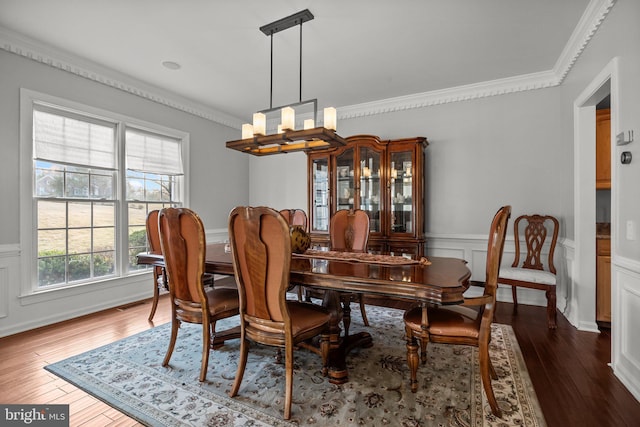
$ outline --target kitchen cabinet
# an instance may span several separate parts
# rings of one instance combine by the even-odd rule
[[[601,109],[596,111],[596,189],[611,189],[611,144],[610,109]]]
[[[596,320],[599,322],[611,322],[611,254],[610,252],[611,242],[610,238],[596,238]]]

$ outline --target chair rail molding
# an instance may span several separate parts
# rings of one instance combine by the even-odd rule
[[[486,252],[488,240],[486,235],[480,234],[444,234],[426,233],[427,256],[437,256],[461,258],[468,261],[468,266],[472,273],[472,279],[484,281],[485,275]],[[576,327],[577,316],[572,315],[578,311],[572,308],[571,290],[575,287],[573,276],[575,251],[573,239],[559,238],[554,256],[557,272],[558,281],[557,296],[557,308]],[[518,299],[519,303],[546,307],[546,299],[543,292],[531,289],[518,288]],[[513,234],[506,236],[502,265],[512,265],[515,253],[515,246]],[[512,302],[511,286],[501,285],[498,290],[498,300],[504,302]],[[470,288],[469,293],[475,295],[479,290]],[[542,252],[544,256],[548,255],[548,244]],[[524,240],[521,240],[521,247],[524,247]]]
[[[207,243],[218,243],[225,242],[229,240],[228,232],[228,228],[217,228],[215,229],[205,230],[206,239]]]

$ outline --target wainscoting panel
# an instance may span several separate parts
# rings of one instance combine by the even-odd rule
[[[613,368],[615,373],[636,398],[640,400],[640,341],[638,337],[638,325],[640,325],[640,265],[636,262],[626,262],[618,265],[612,264],[614,272],[614,286],[618,287],[617,298],[612,305],[612,313],[617,324],[619,333],[619,337],[614,344],[617,348],[612,349]],[[612,289],[612,296],[616,295],[615,289]]]
[[[487,235],[457,235],[427,234],[427,256],[440,256],[461,258],[467,260],[468,266],[472,273],[472,280],[484,281],[485,277]],[[554,256],[558,279],[557,298],[558,309],[564,313],[567,308],[569,299],[568,291],[571,280],[571,273],[573,266],[573,243],[564,239],[559,239]],[[547,304],[544,292],[531,289],[518,288],[518,302],[522,304],[543,306]],[[502,262],[504,266],[512,264],[515,254],[515,247],[513,235],[507,235]],[[501,285],[498,291],[498,301],[512,302],[511,286]],[[473,288],[469,290],[469,295],[476,295],[479,291]],[[542,256],[548,256],[548,248],[544,248]],[[520,245],[525,245],[523,240]]]
[[[224,228],[220,229],[221,228],[217,229],[205,230],[206,240],[207,243],[218,243],[228,241],[228,229]]]
[[[8,313],[8,290],[9,282],[8,278],[9,274],[8,268],[5,266],[0,266],[0,318],[7,317]]]
[[[11,283],[16,283],[19,269],[19,256],[20,252],[17,245],[0,245],[0,318],[6,318],[9,314],[10,309],[9,305],[10,297],[10,289]]]

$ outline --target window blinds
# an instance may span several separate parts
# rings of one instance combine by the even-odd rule
[[[34,109],[33,117],[34,149],[34,159],[72,165],[116,170],[116,158],[115,125],[102,124],[60,115]]]
[[[183,168],[181,144],[180,140],[132,129],[127,129],[126,134],[126,165],[127,169],[141,172],[154,173],[164,175],[184,175]]]

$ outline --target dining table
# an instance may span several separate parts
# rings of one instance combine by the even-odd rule
[[[325,290],[322,304],[331,313],[330,330],[330,351],[328,363],[328,376],[331,383],[342,384],[348,381],[346,358],[349,352],[356,347],[370,347],[373,343],[371,335],[364,330],[347,336],[341,333],[340,324],[344,311],[340,303],[339,291],[352,292],[381,296],[390,299],[410,300],[423,305],[431,304],[444,305],[460,304],[464,301],[463,293],[468,289],[471,273],[464,259],[445,257],[433,257],[417,259],[389,254],[374,255],[370,254],[337,254],[332,251],[318,249],[306,251],[302,254],[292,254],[290,273],[290,282],[292,286],[301,286]],[[218,275],[234,275],[233,262],[228,243],[213,243],[206,246],[205,272]],[[143,252],[137,255],[138,264],[164,266],[163,255]],[[221,346],[221,340],[235,338],[238,334],[232,334],[227,337],[220,338],[212,345]]]

